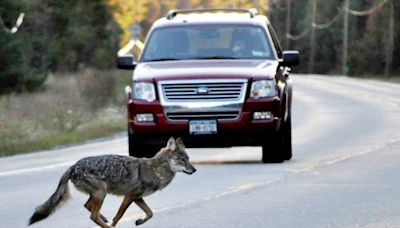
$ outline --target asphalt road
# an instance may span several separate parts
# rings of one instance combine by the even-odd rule
[[[294,158],[282,164],[261,164],[261,148],[242,147],[223,149],[187,149],[198,171],[193,175],[179,174],[166,189],[145,199],[155,213],[153,218],[141,226],[149,227],[323,227],[400,227],[400,85],[374,81],[335,77],[302,76],[297,74],[294,78],[293,134]],[[127,137],[121,136],[113,139],[49,151],[0,159],[0,227],[25,227],[35,207],[45,201],[54,191],[61,175],[67,167],[82,157],[98,154],[127,154]],[[72,200],[47,219],[31,227],[96,227],[89,219],[89,214],[82,206],[88,197],[70,187],[72,191]],[[133,204],[117,227],[133,227],[135,220],[144,214]],[[102,212],[109,218],[113,217],[122,199],[114,196],[107,196]]]

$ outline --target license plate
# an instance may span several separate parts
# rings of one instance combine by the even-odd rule
[[[216,134],[217,132],[217,121],[215,120],[194,120],[189,122],[189,130],[190,134],[194,135],[207,134]]]

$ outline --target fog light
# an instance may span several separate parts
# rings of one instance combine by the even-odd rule
[[[267,120],[272,118],[272,113],[267,111],[262,111],[264,112],[254,112],[253,117],[254,120]]]
[[[154,121],[154,117],[153,114],[149,113],[144,113],[142,114],[136,114],[136,120],[139,122],[152,122]]]

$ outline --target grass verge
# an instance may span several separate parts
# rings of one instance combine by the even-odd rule
[[[130,72],[100,71],[89,69],[73,75],[62,75],[50,76],[43,91],[34,93],[5,95],[0,97],[0,157],[48,149],[68,144],[74,144],[95,138],[111,136],[126,130],[126,117],[125,100],[122,89],[130,82]]]
[[[56,132],[43,134],[39,137],[34,140],[24,140],[25,137],[19,138],[15,141],[16,137],[12,141],[13,135],[9,136],[7,142],[2,142],[0,156],[7,156],[24,153],[38,151],[52,148],[57,147],[63,145],[74,144],[86,141],[92,139],[103,137],[110,136],[122,131],[126,130],[126,121],[123,119],[109,122],[99,122],[98,124],[91,126],[78,130],[70,132]]]

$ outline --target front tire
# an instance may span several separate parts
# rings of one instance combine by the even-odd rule
[[[291,120],[290,115],[285,123],[284,123],[276,134],[272,141],[268,140],[269,143],[262,145],[262,163],[281,163],[286,160],[290,160],[292,157],[292,148],[291,125]]]
[[[144,157],[143,149],[142,147],[137,141],[133,133],[132,134],[128,128],[128,145],[129,155],[135,157],[140,158]]]
[[[284,138],[284,149],[283,154],[284,160],[291,160],[292,156],[292,136],[291,117],[289,116],[284,127],[284,132],[283,130]]]
[[[129,126],[128,129],[128,145],[129,155],[133,157],[142,158],[144,157],[149,158],[153,157],[156,154],[157,150],[154,146],[145,144],[139,142],[130,128]]]

